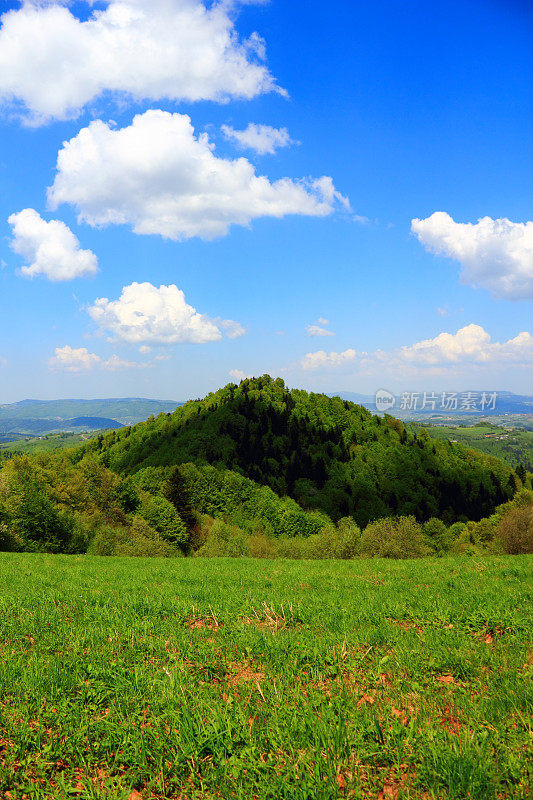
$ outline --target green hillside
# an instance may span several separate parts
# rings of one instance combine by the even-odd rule
[[[515,469],[521,465],[528,471],[533,471],[533,431],[520,428],[491,424],[488,420],[471,425],[432,425],[425,423],[410,423],[407,427],[417,433],[423,428],[427,429],[429,435],[433,438],[448,440],[472,447],[500,459]]]
[[[23,453],[32,454],[41,454],[50,453],[67,448],[73,448],[83,444],[87,440],[98,434],[98,431],[97,432],[77,433],[71,432],[51,433],[35,437],[24,437],[8,443],[0,445],[0,457],[4,456],[8,457],[13,454],[19,454]]]
[[[495,506],[511,498],[517,484],[513,470],[499,460],[453,443],[431,439],[425,431],[409,432],[400,421],[387,415],[382,419],[361,406],[340,399],[286,388],[282,380],[264,377],[229,385],[202,400],[189,402],[172,413],[159,415],[135,426],[99,436],[87,443],[78,455],[95,455],[106,466],[121,475],[133,474],[147,467],[163,467],[190,462],[232,470],[272,489],[277,495],[293,497],[304,509],[318,509],[335,520],[350,515],[362,526],[371,520],[390,515],[413,515],[421,521],[437,516],[449,523],[461,518],[478,519],[491,513]]]

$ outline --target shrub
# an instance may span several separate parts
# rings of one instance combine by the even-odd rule
[[[290,559],[300,559],[309,558],[309,544],[308,539],[301,537],[280,537],[276,539],[276,546],[278,557]]]
[[[201,557],[236,557],[248,554],[249,549],[246,535],[241,529],[234,525],[229,524],[220,519],[215,519],[209,524],[209,528],[205,542],[201,548],[195,554]]]
[[[141,504],[137,513],[167,541],[172,544],[178,546],[184,546],[188,541],[188,532],[184,523],[176,509],[170,501],[160,495],[155,496],[144,493],[141,496]]]
[[[133,518],[131,527],[127,528],[120,526],[101,525],[96,533],[88,549],[88,553],[93,555],[110,556],[158,557],[178,556],[180,552],[172,547],[170,543],[166,542],[155,529],[151,528],[143,518],[137,516]]]
[[[0,522],[0,552],[16,552],[24,550],[24,540],[12,530],[11,530],[7,524]]]
[[[276,558],[278,554],[275,540],[270,538],[264,533],[258,531],[251,534],[248,541],[249,556],[256,558],[267,558],[271,559]]]
[[[500,541],[505,552],[509,554],[529,554],[533,553],[533,505],[521,505],[506,512],[502,518],[496,530],[496,536]]]
[[[363,557],[408,558],[418,558],[429,554],[429,550],[425,544],[421,526],[412,515],[408,517],[390,517],[377,520],[366,527],[359,542],[359,552]]]
[[[439,518],[432,518],[424,523],[422,527],[424,539],[429,548],[437,555],[442,555],[450,550],[453,544],[454,538],[453,534]]]

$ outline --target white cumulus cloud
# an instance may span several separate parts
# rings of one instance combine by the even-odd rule
[[[241,130],[236,130],[232,127],[227,125],[222,125],[222,131],[226,138],[234,142],[243,149],[249,149],[254,151],[261,155],[268,154],[274,154],[277,149],[288,146],[295,143],[291,138],[286,128],[276,128],[263,124],[249,123],[245,129]]]
[[[242,326],[232,320],[213,320],[199,313],[186,302],[184,294],[176,285],[162,285],[158,288],[149,282],[139,283],[135,282],[123,288],[120,299],[98,298],[88,310],[89,314],[101,330],[109,332],[114,339],[137,345],[189,343],[203,343],[220,340],[224,329],[230,339],[245,332]]]
[[[80,219],[95,227],[113,224],[130,224],[136,233],[161,235],[174,241],[198,236],[207,239],[225,235],[232,224],[247,225],[254,219],[267,216],[279,218],[291,214],[323,217],[332,213],[337,200],[347,206],[349,202],[337,192],[330,177],[324,176],[315,180],[297,181],[286,178],[271,182],[266,177],[257,175],[252,164],[245,157],[232,160],[217,157],[206,133],[196,136],[188,115],[152,110],[135,117],[130,126],[117,130],[97,119],[64,144],[58,155],[56,179],[47,194],[52,209],[63,203],[75,205]]]
[[[21,8],[8,11],[0,18],[0,99],[25,110],[27,120],[33,124],[75,117],[83,107],[105,92],[117,96],[118,100],[225,101],[231,98],[250,99],[262,93],[277,90],[274,80],[264,63],[265,49],[263,40],[255,33],[245,40],[240,39],[235,28],[233,8],[239,5],[239,1],[164,0],[103,0],[104,8],[95,8],[84,22],[66,7],[71,3],[56,1],[23,0]],[[85,0],[85,6],[93,6],[93,0]]]
[[[329,326],[329,320],[322,317],[319,317],[316,323],[311,324],[306,327],[307,336],[317,336],[321,337],[328,336],[335,336],[334,332],[323,326]]]
[[[471,324],[460,329],[454,334],[444,332],[432,339],[423,340],[412,345],[402,347],[398,353],[398,359],[412,363],[433,365],[474,364],[487,364],[496,362],[519,363],[528,363],[533,360],[533,338],[529,332],[522,332],[512,339],[505,342],[492,342],[490,334],[481,326],[475,324]]]
[[[80,372],[92,369],[100,364],[101,360],[99,356],[88,351],[87,348],[73,348],[66,344],[65,346],[56,348],[54,357],[49,359],[49,366],[54,370],[59,370],[71,372]]]
[[[515,223],[506,218],[494,219],[487,216],[479,219],[477,223],[458,223],[446,212],[436,212],[426,219],[412,219],[411,228],[420,241],[429,251],[455,259],[462,265],[461,282],[488,289],[495,297],[517,300],[533,297],[533,221]]]
[[[118,355],[114,354],[107,359],[103,359],[96,354],[90,352],[85,348],[73,348],[67,345],[55,349],[55,354],[48,362],[50,368],[54,371],[81,372],[87,371],[97,368],[113,371],[121,369],[138,368],[147,368],[150,364],[129,361],[121,359]]]
[[[96,255],[90,250],[82,250],[78,239],[66,224],[58,220],[45,221],[35,209],[27,208],[10,216],[8,221],[12,228],[13,234],[10,244],[13,251],[22,256],[28,263],[20,269],[22,274],[29,277],[43,275],[53,281],[64,281],[95,274],[98,268]]]
[[[333,331],[327,329],[315,324],[311,325],[308,325],[306,329],[307,333],[307,336],[317,336],[321,337],[328,336],[333,336],[335,335]]]
[[[460,329],[455,333],[443,332],[431,339],[427,339],[387,351],[379,350],[372,353],[360,352],[350,349],[340,352],[327,352],[323,350],[307,353],[300,362],[300,367],[307,371],[323,371],[342,368],[350,365],[356,370],[383,375],[389,372],[404,375],[406,370],[422,373],[439,371],[442,375],[454,370],[478,368],[485,366],[505,366],[526,367],[533,363],[533,337],[530,332],[525,331],[506,341],[492,341],[490,334],[480,325],[470,324]]]
[[[302,369],[310,371],[335,368],[341,367],[354,362],[358,356],[354,349],[348,349],[341,352],[327,352],[323,350],[307,353],[303,358],[301,363]]]
[[[236,381],[240,383],[242,381],[246,379],[251,379],[253,376],[244,372],[243,370],[237,369],[233,369],[229,371],[229,375]]]

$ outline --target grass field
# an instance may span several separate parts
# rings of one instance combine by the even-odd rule
[[[0,451],[4,450],[17,453],[36,454],[47,454],[61,449],[77,447],[103,431],[91,431],[89,432],[78,433],[70,432],[52,433],[30,438],[22,438],[9,443],[0,445]]]
[[[290,562],[243,559],[142,560],[39,555],[1,554],[0,571],[0,798],[234,798],[245,800],[360,798],[493,799],[531,797],[532,560],[531,556],[409,561]]]

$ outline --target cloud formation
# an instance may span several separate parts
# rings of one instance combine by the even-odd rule
[[[79,219],[93,226],[129,223],[137,234],[158,234],[169,239],[180,240],[198,236],[206,240],[225,235],[232,224],[247,226],[254,219],[267,216],[279,218],[291,214],[323,217],[332,213],[337,201],[348,207],[348,201],[337,192],[330,177],[322,177],[315,180],[296,181],[286,178],[271,182],[266,177],[257,175],[252,164],[245,158],[231,160],[217,157],[206,133],[196,136],[188,115],[152,110],[135,117],[130,126],[117,130],[100,120],[94,121],[63,146],[58,155],[56,178],[48,193],[50,206],[55,209],[63,202],[77,207]]]
[[[320,317],[315,324],[307,325],[306,330],[307,336],[316,336],[321,337],[334,336],[335,333],[323,326],[329,326],[329,320],[324,318]]]
[[[517,300],[533,297],[533,221],[515,223],[505,218],[495,219],[486,216],[475,223],[456,223],[450,215],[444,212],[436,212],[426,219],[412,219],[411,229],[428,251],[460,261],[462,268],[461,279],[463,283],[487,289],[496,297]]]
[[[533,363],[533,336],[527,330],[504,342],[493,342],[489,333],[482,326],[471,324],[459,329],[455,334],[444,332],[433,338],[424,340],[390,351],[378,350],[373,353],[359,352],[349,349],[339,353],[322,350],[306,354],[300,362],[300,367],[307,371],[338,369],[351,365],[356,368],[368,371],[375,370],[381,372],[398,370],[403,371],[409,366],[422,371],[437,367],[444,371],[462,367],[501,365],[526,366]]]
[[[277,149],[288,146],[295,143],[291,138],[286,128],[276,128],[263,124],[249,123],[247,127],[243,130],[236,130],[232,127],[224,124],[221,129],[226,138],[234,142],[243,149],[250,149],[261,155],[270,154],[274,154]]]
[[[354,349],[348,349],[341,352],[336,352],[332,351],[328,353],[322,350],[306,354],[302,360],[301,365],[304,370],[311,371],[334,368],[338,368],[355,361],[358,354]]]
[[[246,374],[243,370],[237,369],[233,369],[229,371],[229,375],[237,382],[239,383],[244,380],[248,378],[249,379],[253,377],[251,374]]]
[[[529,332],[522,332],[512,339],[502,343],[498,342],[492,342],[490,334],[480,326],[473,323],[460,329],[454,334],[444,332],[432,339],[423,340],[412,345],[402,347],[399,351],[398,356],[402,361],[423,365],[486,364],[499,362],[510,363],[528,363],[533,360],[533,338]]]
[[[81,109],[104,93],[118,95],[118,99],[189,101],[207,100],[224,101],[231,98],[250,99],[264,92],[280,91],[264,63],[265,45],[256,32],[245,40],[240,39],[235,29],[232,9],[240,4],[237,0],[208,3],[198,0],[107,0],[104,9],[94,9],[86,21],[82,21],[66,7],[70,3],[57,1],[23,0],[22,7],[2,14],[0,34],[0,99],[25,110],[27,120],[32,124],[75,117]],[[92,6],[92,0],[86,0],[85,5]]]
[[[136,345],[168,345],[180,343],[204,343],[220,340],[225,330],[230,339],[244,334],[244,328],[232,320],[213,320],[199,313],[186,302],[184,294],[176,285],[162,285],[158,288],[149,282],[139,283],[135,282],[123,288],[120,299],[112,301],[107,298],[98,298],[87,311],[102,331],[108,331],[113,339]]]
[[[128,361],[121,359],[114,353],[109,359],[104,360],[99,356],[88,351],[87,348],[73,348],[68,345],[63,346],[55,349],[55,354],[48,362],[50,368],[54,371],[62,371],[78,373],[87,371],[97,368],[113,371],[120,369],[137,368],[144,368],[149,366],[149,364]]]
[[[98,271],[97,256],[90,250],[82,250],[78,239],[66,224],[58,220],[47,222],[34,209],[28,208],[9,216],[8,223],[12,226],[13,234],[10,245],[14,252],[22,256],[27,262],[20,272],[27,277],[42,275],[53,281],[67,281],[75,278],[93,275]]]

